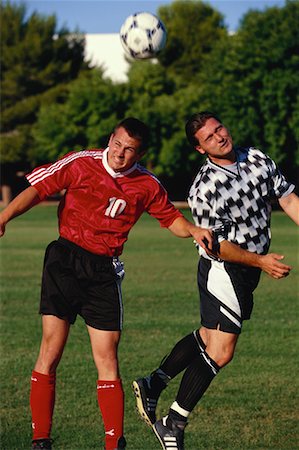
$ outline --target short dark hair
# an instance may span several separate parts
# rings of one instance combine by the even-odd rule
[[[139,153],[147,150],[150,135],[150,131],[147,125],[143,122],[136,118],[132,117],[129,117],[124,119],[115,126],[114,133],[120,128],[124,128],[129,135],[131,137],[139,141],[140,141]]]
[[[201,111],[203,112],[196,113],[191,116],[187,122],[185,126],[185,130],[187,138],[190,144],[194,147],[195,147],[199,144],[198,139],[194,137],[198,130],[203,127],[208,119],[213,118],[221,122],[219,118],[213,113],[209,111]]]

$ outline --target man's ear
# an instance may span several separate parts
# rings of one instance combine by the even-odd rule
[[[195,146],[196,151],[197,151],[203,155],[206,153],[204,149],[201,149],[203,148],[199,145]]]

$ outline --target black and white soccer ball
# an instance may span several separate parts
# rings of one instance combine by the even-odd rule
[[[154,14],[147,12],[138,12],[128,17],[123,24],[120,31],[120,38],[125,51],[128,56],[134,59],[146,59],[153,58],[165,47],[167,34],[166,29],[162,21]]]

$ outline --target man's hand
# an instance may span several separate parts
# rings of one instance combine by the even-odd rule
[[[219,243],[219,247],[217,252],[209,252],[213,255],[225,261],[231,262],[233,263],[246,265],[252,267],[257,267],[259,268],[273,278],[280,279],[288,276],[292,268],[292,267],[281,262],[284,257],[283,255],[272,253],[265,255],[260,255],[246,250],[235,244],[225,240]]]
[[[193,237],[196,243],[197,243],[207,251],[212,249],[212,241],[213,243],[212,234],[212,230],[202,228],[195,225],[190,222],[184,217],[179,217],[173,222],[171,226],[168,227],[169,231],[171,231],[174,235],[178,237],[185,238]]]
[[[280,261],[285,258],[283,257],[285,256],[273,253],[270,253],[266,255],[260,255],[259,258],[259,262],[260,262],[259,266],[262,270],[273,278],[278,279],[284,278],[284,277],[288,276],[292,268],[292,267],[281,262]]]
[[[3,219],[1,213],[0,215],[0,237],[2,237],[5,233],[5,228],[6,224]]]
[[[4,236],[6,224],[12,219],[22,214],[40,202],[38,192],[33,186],[29,186],[10,202],[6,208],[0,213],[0,237]]]
[[[213,234],[212,230],[208,229],[201,228],[197,226],[196,225],[192,231],[192,235],[194,239],[207,253],[212,250],[213,242]]]

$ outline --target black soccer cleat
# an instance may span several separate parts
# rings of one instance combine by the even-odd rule
[[[52,448],[52,440],[50,439],[38,439],[36,440],[32,440],[32,450],[44,449],[45,450],[51,450]]]
[[[141,379],[134,380],[132,385],[134,393],[136,400],[136,407],[142,419],[151,427],[156,421],[156,413],[157,399],[152,397],[150,387],[147,378],[139,378]]]
[[[124,437],[125,436],[121,436],[118,440],[117,444],[117,448],[113,449],[116,450],[124,450],[126,447],[126,441]],[[103,449],[105,450],[105,448]]]
[[[126,445],[126,441],[124,437],[125,436],[121,436],[118,441],[117,445],[117,449],[114,450],[121,450],[125,449]]]
[[[181,422],[170,420],[167,421],[168,415],[156,422],[153,426],[153,430],[161,445],[163,450],[184,450],[184,429],[186,425],[186,422]]]

